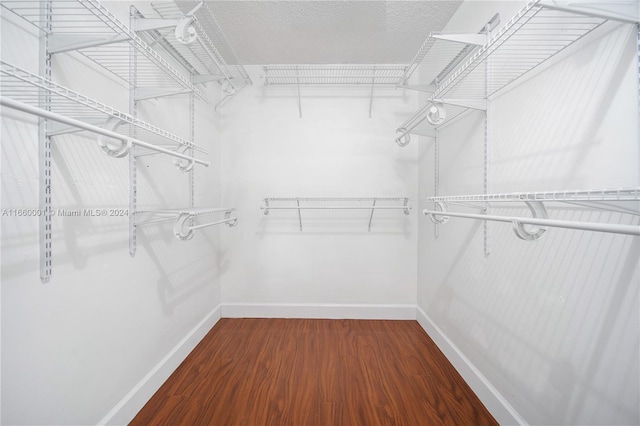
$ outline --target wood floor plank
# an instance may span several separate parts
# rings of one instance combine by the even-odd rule
[[[498,425],[494,419],[416,321],[273,319],[221,319],[131,422],[132,426],[147,425],[266,426],[271,425],[311,426],[438,425]]]

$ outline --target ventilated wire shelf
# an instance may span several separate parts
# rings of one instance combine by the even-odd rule
[[[188,78],[151,47],[97,0],[55,0],[41,3],[48,6],[48,14],[51,18],[49,24],[45,18],[47,8],[41,8],[40,2],[32,1],[2,0],[0,6],[20,16],[50,35],[48,45],[49,53],[59,53],[67,51],[77,51],[90,60],[96,63],[123,80],[130,83],[135,80],[137,89],[152,88],[155,92],[183,93],[192,92],[202,100],[209,102],[208,98],[190,82]],[[135,66],[130,62],[131,47],[136,51]]]
[[[490,42],[477,52],[443,83],[433,97],[436,98],[445,96],[458,97],[485,97],[485,77],[487,81],[486,94],[491,96],[510,83],[572,44],[604,23],[605,19],[586,16],[548,9],[534,5],[522,11],[509,23],[491,38]],[[477,68],[482,64],[486,64],[489,59],[489,76],[485,76],[484,67]]]
[[[308,65],[293,66],[280,65],[276,66],[267,66],[263,68],[264,85],[357,85],[396,86],[399,80],[403,76],[406,67],[402,65]]]
[[[224,75],[224,67],[230,73],[234,88],[238,90],[245,86],[253,84],[250,78],[238,59],[237,55],[215,17],[210,5],[206,1],[194,14],[198,24],[198,31],[202,31],[208,38],[207,44],[213,45],[221,60],[221,65]],[[193,10],[200,2],[192,0],[179,0],[174,3],[184,15]]]
[[[562,203],[584,207],[593,210],[606,211],[629,215],[636,217],[640,216],[640,188],[622,189],[582,190],[544,192],[534,192],[434,197],[427,198],[427,202],[436,205],[433,210],[426,209],[422,212],[429,217],[434,224],[446,224],[451,217],[510,223],[517,237],[523,240],[532,241],[540,239],[546,232],[548,227],[552,227],[640,236],[640,226],[631,224],[610,223],[594,221],[585,221],[554,219],[549,217],[545,204],[550,203]],[[492,203],[504,203],[522,202],[529,209],[531,217],[487,214],[488,208]],[[482,209],[483,214],[463,212],[454,212],[449,210],[450,205]]]
[[[502,193],[498,194],[462,195],[450,196],[430,197],[426,200],[430,202],[449,202],[453,201],[468,202],[485,202],[492,201],[501,202],[542,201],[558,201],[562,202],[581,201],[640,201],[640,188],[625,188],[623,189],[574,190],[560,191],[534,192]]]
[[[440,33],[432,33],[427,38],[423,44],[419,49],[411,63],[406,68],[406,70],[398,82],[398,87],[402,87],[408,83],[408,79],[412,76],[419,66],[421,66],[420,73],[421,79],[435,85],[445,77],[466,57],[475,49],[479,48],[479,46],[452,42],[439,39],[432,37]],[[423,61],[429,54],[429,61]]]
[[[471,55],[452,73],[443,79],[436,90],[422,107],[400,126],[399,130],[408,129],[415,125],[439,99],[486,99],[569,46],[604,23],[606,19],[581,15],[573,13],[547,9],[533,1],[524,8],[496,33],[490,37],[490,41]],[[438,124],[441,125],[450,120],[451,116],[446,120]]]
[[[272,210],[292,210],[297,211],[300,232],[303,230],[303,218],[302,211],[306,210],[325,211],[333,210],[342,211],[350,210],[357,211],[361,211],[368,216],[368,230],[371,231],[372,222],[375,210],[391,211],[396,210],[400,210],[406,215],[410,214],[411,207],[409,204],[409,198],[393,197],[291,197],[287,198],[265,198],[261,207],[265,215],[269,215]]]
[[[165,49],[170,52],[171,56],[178,59],[185,68],[189,70],[192,74],[206,76],[210,75],[218,76],[222,79],[227,80],[233,79],[233,75],[211,39],[196,18],[190,23],[196,32],[196,37],[192,42],[185,44],[177,39],[174,28],[158,30],[151,32],[151,40],[162,40],[162,44]],[[161,3],[152,3],[152,7],[161,19],[180,19],[185,16],[175,3],[163,2]]]
[[[157,146],[173,149],[184,146],[206,154],[206,149],[189,141],[113,108],[25,70],[0,60],[0,84],[2,96],[30,105],[37,107],[49,106],[51,111],[64,116],[90,124],[103,127],[109,123],[110,130],[129,137],[134,129],[137,137]],[[53,135],[77,130],[70,128],[61,128],[50,125],[49,133]]]
[[[290,204],[279,207],[297,209],[299,207],[291,203],[299,202],[308,203],[308,206],[301,206],[304,208],[317,208],[321,209],[342,208],[347,209],[351,208],[356,209],[371,209],[371,204],[375,201],[379,203],[384,203],[377,206],[380,208],[384,207],[389,208],[406,209],[409,199],[404,197],[280,197],[276,198],[266,198],[262,200],[269,203],[269,209],[278,207],[271,204],[278,203]],[[390,203],[393,205],[388,205]]]

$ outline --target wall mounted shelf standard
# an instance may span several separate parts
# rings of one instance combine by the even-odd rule
[[[175,220],[173,231],[177,239],[182,240],[188,240],[192,238],[195,230],[225,223],[230,227],[236,226],[238,219],[234,216],[235,208],[187,208],[189,209],[142,211],[136,211],[134,220],[135,226],[139,226],[171,220]],[[195,220],[204,216],[214,216],[223,217],[210,222],[195,224]]]
[[[549,219],[545,203],[556,202],[584,207],[591,209],[611,211],[640,217],[640,187],[630,189],[614,189],[544,192],[513,193],[439,197],[431,197],[426,200],[437,207],[433,210],[426,209],[422,212],[429,217],[434,224],[443,224],[449,221],[449,217],[456,217],[490,221],[506,222],[511,223],[516,236],[521,239],[531,241],[540,239],[549,227],[554,227],[640,236],[640,226],[597,222],[585,222]],[[486,210],[490,203],[509,203],[520,202],[525,203],[531,213],[532,217],[522,217],[502,216],[449,211],[449,205]],[[532,225],[534,228],[528,228],[524,225]]]
[[[374,87],[396,88],[398,82],[406,72],[407,67],[403,65],[274,65],[263,67],[263,77],[265,86],[284,85],[296,86],[298,99],[299,115],[302,116],[300,89],[300,85],[322,85],[370,87],[370,95],[369,116],[371,117]]]
[[[370,211],[368,226],[368,231],[371,231],[372,222],[375,210],[402,210],[405,215],[409,215],[411,208],[409,204],[409,198],[378,197],[358,198],[349,197],[343,198],[336,197],[332,198],[322,198],[303,197],[299,198],[264,198],[262,208],[264,215],[269,215],[271,210],[297,210],[298,214],[299,226],[300,231],[303,231],[302,222],[302,210],[363,210]]]

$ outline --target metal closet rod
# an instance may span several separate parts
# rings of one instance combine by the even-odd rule
[[[231,217],[236,208],[213,208],[209,209],[197,208],[190,208],[192,209],[174,210],[140,211],[136,212],[135,226],[151,224],[172,220],[175,220],[173,231],[178,240],[188,240],[192,238],[195,230],[221,224],[226,224],[231,227],[236,226],[238,221],[238,217]],[[226,216],[222,219],[197,225],[192,222],[195,218],[207,215],[211,215],[223,212]]]
[[[466,213],[445,212],[426,209],[422,211],[424,215],[446,217],[450,216],[455,217],[504,222],[508,222],[514,224],[524,224],[564,228],[580,230],[592,231],[640,236],[640,226],[588,222],[570,221],[546,219],[523,217],[500,216]]]
[[[358,210],[386,209],[393,209],[404,210],[411,209],[411,206],[301,206],[281,207],[261,206],[261,209],[266,210],[301,210],[310,209],[314,210],[331,209]]]
[[[0,96],[0,105],[55,121],[105,136],[126,142],[131,141],[132,144],[149,149],[175,157],[187,160],[194,163],[201,164],[205,166],[209,166],[210,162],[197,159],[193,157],[164,148],[133,138],[128,137],[112,131],[104,129],[98,126],[87,123],[49,111],[36,107],[2,96]]]

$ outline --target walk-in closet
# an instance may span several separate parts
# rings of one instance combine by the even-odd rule
[[[395,0],[0,0],[0,144],[1,150],[0,423],[4,425],[337,425],[529,424],[536,425],[640,425],[640,3],[636,0]]]

